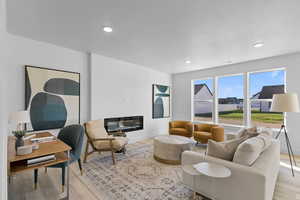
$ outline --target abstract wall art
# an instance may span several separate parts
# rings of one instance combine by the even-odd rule
[[[162,118],[166,118],[170,117],[170,87],[168,86],[153,84],[152,87],[152,109],[153,109],[152,113],[152,117],[153,119]]]
[[[41,130],[58,129],[68,125],[80,123],[80,73],[49,69],[45,68],[29,66],[25,66],[25,109],[29,111],[30,115],[31,123],[27,130],[32,130],[36,131]]]

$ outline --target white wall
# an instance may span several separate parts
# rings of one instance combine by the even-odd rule
[[[170,75],[139,66],[126,62],[94,54],[92,54],[91,57],[91,107],[92,119],[102,119],[108,117],[130,116],[137,115],[144,115],[144,130],[127,133],[131,143],[132,142],[148,137],[152,137],[159,134],[167,134],[169,118],[161,119],[152,119],[152,84],[156,84],[171,85],[171,77]]]
[[[300,97],[300,81],[299,77],[300,73],[300,53],[296,54],[292,54],[257,60],[243,63],[235,64],[214,68],[209,69],[177,74],[172,75],[173,99],[172,103],[173,113],[173,119],[191,120],[191,80],[205,78],[214,76],[239,73],[251,71],[257,71],[267,69],[281,68],[284,67],[287,69],[287,92],[296,92]],[[295,153],[300,155],[300,136],[299,131],[300,113],[287,113],[287,126],[290,137],[291,142]],[[285,147],[283,144],[283,149],[285,152]]]
[[[1,98],[0,103],[0,152],[0,161],[1,165],[0,170],[0,199],[7,199],[7,174],[6,163],[7,136],[10,132],[10,128],[8,126],[8,117],[9,113],[20,110],[24,110],[25,104],[25,95],[24,66],[29,65],[79,72],[81,73],[81,120],[84,122],[89,119],[90,115],[88,107],[89,97],[89,88],[88,81],[89,77],[88,68],[88,54],[60,47],[46,43],[36,41],[13,35],[6,33],[5,18],[2,18],[5,12],[5,7],[0,7],[0,53],[0,85]],[[0,0],[2,6],[5,1]],[[56,133],[57,131],[51,131]]]
[[[24,66],[28,65],[56,69],[78,72],[81,74],[81,121],[84,122],[89,118],[89,111],[88,107],[89,97],[88,81],[89,77],[88,68],[88,54],[86,53],[75,51],[46,43],[36,41],[8,34],[7,34],[6,38],[9,48],[5,50],[6,58],[5,75],[10,86],[4,90],[5,96],[8,100],[6,105],[8,113],[24,109],[25,90],[24,71]]]
[[[5,38],[6,32],[6,1],[2,0],[0,0],[0,55],[0,108],[0,178],[0,200],[6,200],[7,198],[7,179],[4,177],[7,177],[6,161],[7,159],[7,143],[5,131],[7,130],[6,127],[6,123],[4,122],[7,122],[5,104],[6,98],[4,98],[5,94],[6,82],[4,71],[5,73],[5,57],[3,53],[7,47]]]

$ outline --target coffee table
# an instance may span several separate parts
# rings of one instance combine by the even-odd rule
[[[210,177],[214,178],[212,180],[213,182],[217,180],[215,179],[222,178],[226,178],[231,176],[231,170],[225,166],[213,163],[206,162],[202,162],[194,165],[186,165],[182,166],[182,168],[186,173],[191,175],[192,176],[197,176],[202,175]],[[194,193],[194,200],[198,194],[199,195],[205,199],[211,199],[199,193],[195,192]]]
[[[159,136],[155,137],[153,142],[154,146],[154,151],[153,155],[154,159],[160,162],[167,164],[172,164],[176,165],[181,164],[181,153],[187,150],[190,150],[194,141],[186,137],[174,135],[161,135],[163,136]]]

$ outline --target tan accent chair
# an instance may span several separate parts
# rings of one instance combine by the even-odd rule
[[[187,121],[173,121],[169,122],[169,134],[172,135],[177,135],[182,136],[189,137],[189,138],[193,136],[193,124],[191,122]]]
[[[199,142],[203,144],[207,144],[208,140],[211,139],[218,142],[224,141],[224,128],[214,124],[195,124],[194,126],[194,130],[193,134],[194,138],[197,142],[197,143]]]
[[[84,124],[87,138],[86,151],[85,149],[84,164],[86,161],[88,156],[94,152],[111,151],[112,156],[113,164],[115,164],[115,158],[114,153],[118,151],[123,151],[124,154],[125,152],[125,145],[128,144],[128,139],[125,137],[117,137],[109,136],[106,131],[104,127],[104,120],[93,120],[95,121],[90,121]],[[93,150],[90,152],[88,152],[89,148],[89,144],[91,145]]]

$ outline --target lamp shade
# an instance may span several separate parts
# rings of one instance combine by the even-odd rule
[[[295,93],[286,93],[284,94],[275,94],[274,93],[271,107],[271,111],[278,112],[298,112],[300,111],[299,106],[298,95]]]
[[[17,112],[11,113],[9,120],[10,122],[23,123],[29,123],[30,121],[30,116],[28,111],[21,111]]]

